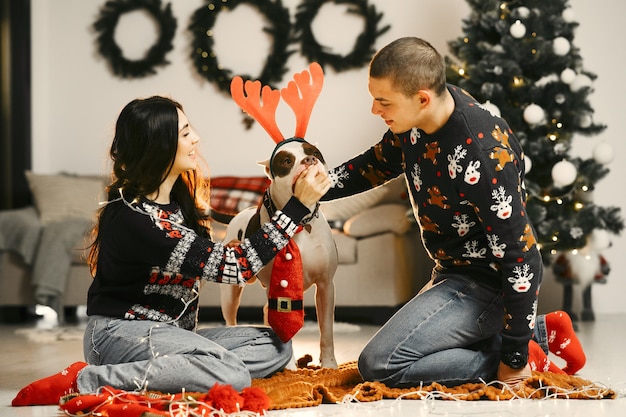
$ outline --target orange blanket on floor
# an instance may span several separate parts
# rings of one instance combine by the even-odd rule
[[[430,398],[464,400],[506,400],[516,398],[544,398],[548,397],[578,399],[612,399],[617,397],[613,390],[599,386],[579,377],[542,372],[533,372],[533,377],[526,381],[518,391],[514,392],[495,384],[469,383],[453,387],[448,387],[435,383],[425,386],[401,389],[391,388],[382,383],[363,381],[358,371],[356,362],[350,362],[341,365],[336,369],[305,367],[294,370],[285,370],[269,378],[253,380],[252,386],[261,388],[267,393],[271,400],[270,410],[316,406],[322,403],[338,403],[347,397],[362,402],[399,398],[414,399]]]
[[[206,393],[182,392],[174,395],[156,392],[126,392],[105,386],[100,393],[83,395],[74,393],[62,398],[60,407],[71,415],[100,416],[106,415],[135,417],[145,415],[170,417],[174,415],[187,415],[191,411],[196,415],[211,415],[214,410],[223,410],[220,415],[231,413],[238,415],[238,410],[249,410],[255,413],[261,413],[265,410],[275,410],[316,406],[322,403],[340,403],[344,401],[355,401],[366,402],[388,399],[404,398],[410,399],[473,400],[507,400],[515,398],[531,398],[610,399],[618,397],[614,391],[578,377],[536,372],[515,392],[495,384],[469,383],[449,388],[437,383],[413,388],[395,389],[378,382],[363,381],[358,371],[356,362],[345,363],[337,369],[332,369],[307,366],[310,359],[303,358],[299,362],[300,369],[282,371],[269,378],[252,380],[252,386],[238,393],[230,386],[216,384]]]

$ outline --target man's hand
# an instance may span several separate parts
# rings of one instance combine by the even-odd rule
[[[497,380],[509,386],[514,391],[518,389],[521,383],[527,379],[532,377],[532,373],[529,363],[524,368],[518,369],[514,369],[510,367],[502,362],[500,362],[497,375]]]

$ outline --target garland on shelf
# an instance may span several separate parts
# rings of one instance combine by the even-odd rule
[[[257,78],[247,75],[241,75],[244,80],[251,79],[260,80],[263,85],[270,85],[281,80],[287,70],[286,63],[289,56],[294,51],[288,51],[290,36],[290,21],[288,8],[283,7],[281,0],[210,0],[206,5],[199,9],[193,14],[189,28],[193,35],[192,52],[192,59],[198,73],[209,81],[216,83],[220,90],[230,95],[230,84],[232,77],[232,71],[221,66],[213,49],[214,42],[212,29],[220,12],[233,9],[243,2],[257,8],[272,26],[263,30],[273,37],[273,44],[262,72]]]
[[[162,10],[161,5],[161,0],[108,0],[101,10],[100,15],[92,27],[99,33],[97,40],[99,46],[98,50],[101,55],[108,60],[114,73],[120,77],[137,78],[154,74],[156,66],[170,64],[165,58],[167,52],[173,49],[172,41],[174,37],[177,24],[176,20],[173,16],[170,2]],[[121,49],[115,41],[114,34],[121,15],[144,8],[155,20],[159,27],[159,39],[148,51],[145,58],[140,60],[129,60],[124,57]]]
[[[354,68],[358,68],[368,64],[375,51],[374,46],[377,37],[389,30],[389,24],[379,30],[378,25],[382,17],[382,13],[377,13],[374,5],[368,5],[367,0],[306,0],[298,8],[295,24],[296,40],[300,42],[302,54],[307,57],[310,62],[317,62],[323,67],[330,66],[339,72]],[[364,30],[358,37],[353,50],[345,56],[326,52],[329,48],[319,44],[315,38],[312,28],[312,23],[322,5],[328,1],[332,1],[337,4],[346,4],[353,5],[353,8],[348,9],[348,13],[352,13],[362,16],[365,21]]]

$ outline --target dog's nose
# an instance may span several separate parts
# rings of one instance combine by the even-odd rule
[[[302,165],[303,164],[307,166],[316,165],[318,161],[318,160],[315,156],[309,155],[310,156],[306,156],[302,161]]]

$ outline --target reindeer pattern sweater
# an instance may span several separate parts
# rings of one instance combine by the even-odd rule
[[[527,345],[532,335],[537,307],[537,295],[542,277],[542,260],[536,244],[534,231],[525,209],[524,168],[524,156],[519,142],[505,121],[491,113],[462,89],[452,85],[447,86],[455,101],[455,110],[444,126],[435,133],[428,134],[416,128],[401,134],[386,132],[381,141],[367,151],[330,171],[334,186],[323,199],[328,200],[352,195],[374,187],[405,173],[415,216],[420,227],[424,246],[435,262],[435,271],[439,273],[461,274],[502,291],[504,295],[505,317],[501,352],[527,352]]]
[[[177,203],[162,205],[143,198],[137,203],[128,203],[120,199],[109,203],[100,224],[101,242],[96,274],[88,293],[87,314],[134,320],[150,320],[167,323],[190,330],[196,329],[198,298],[202,280],[229,284],[243,284],[253,276],[277,254],[286,245],[297,230],[297,225],[310,211],[294,197],[258,231],[236,247],[226,247],[221,243],[200,236],[186,225]]]

